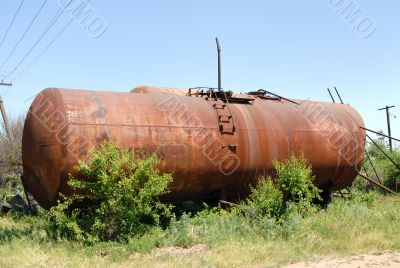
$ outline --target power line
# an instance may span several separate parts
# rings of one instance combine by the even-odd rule
[[[41,52],[34,58],[30,64],[26,66],[24,70],[20,73],[13,79],[12,78],[12,82],[20,80],[33,66],[43,55],[53,44],[65,31],[71,24],[73,22],[74,18],[72,18],[63,28]]]
[[[73,0],[70,0],[68,4],[63,8],[58,10],[58,11],[54,17],[52,19],[43,32],[38,39],[34,44],[29,50],[26,54],[18,63],[14,68],[14,71],[22,64],[35,48],[38,44],[44,37],[54,25],[63,13],[68,6],[72,1]]]
[[[15,20],[18,15],[21,8],[25,0],[22,0],[12,20],[4,36],[3,37],[2,41],[0,43],[0,47],[1,47],[5,40]]]
[[[23,58],[19,61],[15,67],[14,66],[13,73],[18,69],[18,68],[26,59],[36,47],[38,44],[50,30],[54,25],[60,17],[64,12],[67,7],[72,3],[72,0],[70,0],[66,6],[59,10],[47,26],[39,38],[29,50]]]
[[[31,21],[29,25],[14,47],[10,53],[1,65],[0,67],[0,71],[6,63],[7,63],[10,58],[14,53],[22,41],[25,37],[27,33],[30,29],[33,24],[36,20],[38,16],[41,12],[43,8],[47,2],[49,0],[45,0],[39,9],[36,13],[34,17]]]

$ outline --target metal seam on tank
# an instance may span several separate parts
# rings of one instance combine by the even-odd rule
[[[360,116],[358,113],[357,114],[353,108],[352,109],[350,114],[347,109],[343,111],[347,116],[347,117],[352,123],[350,130],[351,133],[354,133],[355,136],[354,139],[359,141],[359,139],[357,139],[361,137],[362,132],[358,125],[358,123],[354,116],[360,117],[359,118],[361,122],[364,126],[364,121]],[[365,156],[365,153],[363,149],[360,156],[360,159],[357,159],[357,165],[353,167],[355,168],[354,172],[350,172],[345,180],[343,180],[345,184],[352,176],[353,178],[352,173],[359,173],[358,166],[362,165],[362,162]],[[362,147],[365,148],[365,143],[364,143]],[[355,128],[351,128],[354,127],[355,125]],[[354,149],[357,150],[357,148]]]
[[[239,136],[238,137],[238,141],[241,141],[242,144],[239,144],[239,146],[243,145],[244,142],[246,145],[250,145],[251,141],[249,130],[248,126],[248,122],[250,122],[250,121],[243,119],[247,116],[246,115],[243,110],[244,110],[243,106],[235,105],[233,109],[233,110],[237,111],[237,113],[241,120],[236,120],[241,122],[244,126],[243,128],[236,132]],[[244,158],[240,159],[240,168],[242,172],[242,181],[245,181],[245,177],[248,175],[243,171],[249,171],[249,166],[251,155],[250,150],[249,150],[245,148],[243,151],[240,151],[242,155],[238,155],[242,157],[244,152],[247,154],[243,157],[247,160],[244,163]],[[245,142],[242,141],[245,139]],[[243,149],[239,148],[239,150]]]
[[[346,183],[344,182],[348,181],[348,178],[352,176],[353,171],[349,170],[348,169],[346,173],[345,166],[347,168],[348,164],[341,154],[339,160],[340,162],[336,169],[334,174],[333,177],[337,177],[340,178],[339,183],[341,185]],[[338,112],[342,115],[341,117],[346,125],[347,133],[351,134],[352,132],[354,135],[354,139],[352,136],[352,140],[358,140],[357,137],[358,136],[356,132],[353,132],[353,126],[357,125],[358,123],[354,118],[354,116],[350,113],[348,109],[338,109]],[[341,170],[345,172],[344,176],[337,176],[340,175]],[[346,176],[346,178],[343,177]]]
[[[263,133],[257,132],[256,135],[259,145],[261,148],[260,153],[264,152],[262,151],[269,151],[270,142],[269,142],[271,130],[268,128],[268,124],[270,124],[270,122],[268,119],[268,115],[264,115],[262,104],[261,106],[260,100],[257,100],[257,103],[254,103],[253,112],[257,118],[257,121],[261,122]],[[268,166],[268,164],[265,160],[267,160],[269,157],[262,155],[260,155],[262,171],[264,173]],[[265,146],[265,150],[264,150],[263,145]],[[265,138],[265,140],[262,139]]]
[[[58,108],[60,104],[60,100],[62,100],[61,103],[61,107],[63,115],[66,117],[66,114],[65,103],[61,93],[59,89],[53,88],[52,89],[54,93],[54,98],[56,110]],[[64,156],[64,158],[62,161],[62,166],[60,171],[62,171],[63,172],[58,175],[61,176],[66,174],[62,174],[68,169],[68,160],[67,162],[68,157],[68,153],[67,146],[65,146],[66,142],[65,140],[62,146],[62,152]],[[59,193],[63,182],[60,177],[58,187],[59,189],[58,191]],[[66,127],[67,134],[69,130],[69,128],[68,120],[67,119],[65,123]]]
[[[356,138],[357,134],[353,132],[353,126],[358,122],[355,122],[351,116],[347,111],[343,111],[343,112],[346,116],[346,118],[345,123],[348,124],[349,135],[350,133],[354,134],[354,136],[350,138],[352,138],[352,140],[356,140]],[[347,178],[343,178],[341,183],[345,183],[343,182],[348,181],[348,179],[353,171],[350,171],[350,169],[346,177]],[[357,148],[354,148],[354,150],[357,150]],[[348,144],[347,146],[349,146]],[[355,166],[354,168],[356,168]]]
[[[210,103],[206,100],[202,100],[204,101],[200,104],[206,104],[204,105],[210,112],[211,113],[209,114],[214,113],[215,117],[215,119],[212,123],[208,124],[198,115],[197,111],[192,111],[192,113],[196,115],[201,120],[201,124],[208,125],[206,126],[208,130],[212,130],[213,134],[217,130],[219,131],[217,116],[215,109],[213,108],[211,103]],[[201,170],[201,168],[197,166],[196,168],[196,163],[192,162],[190,174],[192,177],[196,169]],[[193,102],[191,103],[194,107],[196,103],[197,103],[201,103],[197,101],[197,99],[191,98],[188,99],[190,106],[190,102]],[[194,127],[196,126],[189,127],[191,126],[185,128],[188,129],[193,130],[198,129],[202,129],[203,127],[204,126]],[[192,148],[192,156],[191,154],[192,159],[195,159],[196,150]],[[193,141],[193,137],[191,136],[189,141]]]
[[[262,155],[264,151],[271,153],[271,145],[278,141],[275,140],[271,142],[271,138],[272,139],[277,136],[273,133],[282,133],[282,130],[278,128],[282,125],[276,120],[272,121],[273,126],[271,128],[271,115],[264,113],[270,109],[262,104],[268,105],[267,101],[264,104],[262,100],[257,100],[257,103],[255,103],[253,109],[249,110],[248,116],[252,119],[248,121],[251,121],[253,126],[256,124],[261,124],[261,128],[252,128],[247,132],[250,140],[252,144],[253,143],[251,148],[259,148],[257,155],[253,153],[253,162],[255,166],[255,172],[261,171],[263,173],[267,172],[270,165],[269,160],[272,160],[270,155]],[[257,137],[254,139],[250,138],[252,136]],[[250,131],[254,132],[250,136]],[[259,161],[255,161],[256,157]],[[259,166],[261,169],[260,171]]]
[[[342,167],[341,163],[342,161],[341,162],[342,155],[341,157],[340,151],[338,151],[338,155],[337,162],[335,167],[336,167],[332,175],[332,178],[327,178],[328,179],[333,180],[333,178],[337,178],[337,174],[339,173],[339,169],[343,168]],[[337,179],[336,181],[334,181],[335,184],[338,183]],[[331,144],[328,145],[331,147],[333,147],[333,145]],[[326,108],[324,109],[328,109],[330,113],[330,109]],[[335,111],[340,111],[340,109],[338,109]],[[336,133],[338,133],[337,131]],[[328,142],[329,144],[329,141]],[[340,183],[340,180],[339,182]]]
[[[85,123],[69,122],[70,125],[74,125],[93,126],[102,126],[121,127],[151,127],[170,128],[178,128],[183,129],[181,128],[188,129],[196,129],[203,128],[203,126],[195,127],[197,126],[188,126],[190,127],[185,126],[167,125],[154,125],[148,124],[150,125],[140,124],[109,124],[111,123],[105,124],[89,123]],[[220,129],[217,127],[209,127],[207,126],[208,129]]]
[[[322,131],[321,126],[316,126],[306,118],[304,118],[303,121],[308,127],[305,128],[313,129],[308,131],[305,129],[297,129],[296,131],[303,133],[311,132],[314,133],[318,134],[318,137],[322,139],[324,139],[324,133],[327,134],[328,134],[332,131],[328,130],[323,130]],[[340,160],[338,158],[335,166],[338,166]],[[322,178],[322,180],[326,180],[330,178]],[[326,109],[329,107],[324,106],[324,109]],[[321,103],[321,105],[324,105],[324,103]],[[338,133],[340,132],[336,132],[334,133]],[[328,147],[330,147],[329,145]],[[328,141],[327,142],[328,144]]]
[[[331,176],[324,178],[320,178],[324,181],[326,181],[331,180],[331,179],[336,177],[337,171],[336,171],[339,166],[340,168],[340,156],[339,154],[336,160],[336,164],[335,167],[336,167],[331,174]],[[323,131],[320,129],[314,129],[315,133],[317,133],[321,135],[321,138],[325,139],[324,137],[324,133],[329,135],[331,131],[332,130]],[[330,108],[326,106],[324,106],[324,110],[328,110],[327,113],[330,114],[335,115],[336,118],[336,114],[334,113],[330,113]],[[327,139],[326,142],[328,145],[328,150],[330,150],[329,147],[333,147],[332,146]],[[337,133],[341,133],[343,132],[337,131],[334,132]],[[321,105],[324,105],[324,103],[321,103]],[[331,177],[333,178],[330,178]]]
[[[332,177],[338,179],[335,181],[335,185],[337,182],[337,184],[342,185],[343,181],[344,181],[342,177],[343,177],[343,172],[345,168],[346,164],[345,166],[346,163],[343,162],[343,156],[339,149],[338,153],[339,157],[338,158],[338,162],[336,166],[335,172],[334,172]],[[349,127],[347,117],[346,120],[342,120],[343,126],[344,127],[346,127],[346,132],[342,132],[344,133],[348,136],[349,131]],[[342,116],[336,116],[336,118],[338,118],[343,119],[342,115],[343,117],[342,109],[338,109],[337,108],[336,113],[338,113]],[[340,174],[340,171],[342,171],[342,174]]]
[[[279,135],[275,135],[275,139],[278,136],[282,138],[285,143],[282,149],[282,144],[280,144],[280,149],[278,150],[284,151],[282,150],[286,149],[288,154],[292,153],[292,148],[291,143],[293,134],[293,130],[292,126],[286,124],[285,122],[289,121],[289,118],[287,113],[283,113],[284,118],[281,117],[283,116],[278,114],[279,110],[274,107],[275,108],[270,111],[275,124],[277,124],[278,128],[275,131],[279,133]],[[285,103],[270,103],[273,105],[282,105]],[[270,157],[271,160],[280,160],[278,159],[271,159],[274,157]],[[282,135],[282,133],[286,133],[288,135]],[[275,151],[277,148],[275,145],[274,147]]]
[[[265,113],[270,111],[268,105],[272,103],[266,100],[255,100],[258,102],[254,104],[255,113],[257,114],[261,114],[261,121],[263,124],[265,130],[263,134],[265,135],[265,143],[268,144],[267,153],[266,159],[271,160],[271,155],[274,155],[274,152],[276,148],[275,146],[276,140],[270,140],[277,136],[273,133],[280,132],[282,131],[277,127],[277,121],[274,115],[269,114]],[[266,166],[270,163],[265,163]]]
[[[46,199],[46,203],[49,199],[50,194],[49,191],[50,190],[48,186],[48,181],[46,181],[46,177],[42,177],[43,173],[41,172],[41,168],[36,169],[36,172],[34,168],[29,168],[32,172],[31,176],[33,176],[33,181],[32,181],[32,177],[28,179],[32,182],[29,183],[33,184],[32,183],[36,185],[37,186],[33,186],[33,189],[37,187],[39,184],[40,188],[47,194],[47,196],[42,198]],[[43,95],[47,94],[46,99],[50,96],[53,100],[55,97],[55,93],[50,88],[47,92],[38,94],[35,99],[34,103],[36,103],[37,104],[41,97],[45,98]],[[32,112],[28,118],[31,126],[32,124],[31,120],[32,120],[36,119],[37,123],[44,124],[40,121],[44,119],[39,119],[35,116],[32,116]],[[50,113],[52,113],[54,109],[54,104],[51,108]],[[57,185],[57,191],[59,191],[59,185]],[[32,118],[34,119],[29,120],[29,117]],[[26,149],[24,145],[25,151]]]
[[[65,124],[66,128],[66,133],[69,133],[69,121],[67,117],[66,112],[65,102],[63,97],[62,94],[59,89],[55,88],[51,88],[54,90],[55,94],[56,107],[58,107],[59,103],[60,102],[61,102],[61,106],[63,114],[67,120],[66,120]],[[67,162],[68,157],[68,153],[67,146],[63,145],[62,148],[63,155],[65,156],[63,160],[63,169],[66,170],[68,169],[68,160]],[[66,144],[66,141],[64,141],[64,144]],[[60,100],[61,100],[63,101],[59,101]]]

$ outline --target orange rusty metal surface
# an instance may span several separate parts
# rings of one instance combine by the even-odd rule
[[[188,90],[187,89],[171,88],[163,87],[145,86],[138,86],[131,90],[131,93],[167,93],[185,96],[186,95]]]
[[[23,155],[24,181],[30,191],[41,206],[48,208],[55,204],[60,192],[69,196],[71,192],[67,185],[68,174],[75,172],[74,168],[79,160],[86,159],[97,145],[106,140],[125,148],[130,148],[137,152],[150,152],[157,151],[161,159],[158,167],[161,171],[173,173],[174,181],[170,187],[171,193],[165,198],[175,201],[190,199],[200,199],[224,189],[234,198],[243,197],[248,193],[249,185],[254,185],[260,175],[273,174],[273,160],[285,160],[293,153],[298,154],[303,153],[312,165],[318,187],[333,184],[333,189],[338,190],[351,185],[361,167],[364,156],[365,131],[359,128],[364,126],[363,120],[354,109],[346,105],[306,101],[297,105],[283,100],[263,99],[256,98],[252,104],[240,103],[224,103],[218,100],[169,94],[139,94],[59,89],[52,88],[42,91],[32,103],[25,124],[22,149]]]

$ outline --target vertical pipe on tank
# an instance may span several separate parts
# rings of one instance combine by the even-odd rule
[[[220,39],[216,38],[216,41],[218,53],[218,91],[221,92],[222,90],[222,86],[221,69],[221,49],[220,45],[219,40]]]

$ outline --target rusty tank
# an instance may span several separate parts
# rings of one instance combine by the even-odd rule
[[[134,87],[131,91],[131,93],[161,93],[181,95],[183,96],[187,95],[188,91],[187,89],[173,88],[165,87],[145,86],[136,86],[138,87]]]
[[[266,94],[261,91],[244,94],[221,92],[211,89],[188,90],[185,95],[178,92],[168,94],[159,88],[154,88],[143,93],[124,93],[50,88],[42,91],[33,101],[25,122],[22,147],[24,176],[23,183],[42,207],[49,208],[55,204],[60,193],[67,195],[72,193],[67,184],[68,174],[74,174],[78,161],[88,158],[97,145],[104,141],[110,141],[124,148],[129,148],[137,152],[157,152],[161,160],[157,167],[163,172],[173,173],[173,179],[167,199],[174,201],[206,198],[222,192],[233,200],[243,198],[248,192],[249,186],[255,184],[260,176],[274,173],[273,160],[285,160],[292,154],[303,154],[311,164],[316,178],[315,184],[322,189],[339,190],[351,185],[362,165],[366,135],[362,118],[354,109],[347,105],[307,101],[295,101]]]

